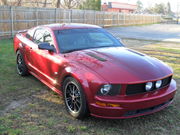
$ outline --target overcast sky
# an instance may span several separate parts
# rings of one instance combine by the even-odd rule
[[[180,11],[180,0],[142,0],[140,1],[142,2],[144,7],[146,8],[147,7],[152,6],[156,3],[163,3],[167,4],[168,1],[170,2],[172,11],[176,12],[177,10],[177,3],[179,3],[178,6],[179,4],[179,9]],[[136,4],[137,0],[100,0],[103,2],[101,3],[108,2],[122,2],[127,3]]]

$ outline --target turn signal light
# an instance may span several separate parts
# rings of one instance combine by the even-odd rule
[[[109,103],[105,103],[97,101],[96,104],[100,106],[107,107],[120,107],[120,105],[118,104]]]
[[[106,107],[106,103],[98,102],[95,103],[100,106]]]
[[[120,107],[120,105],[118,104],[114,104],[108,103],[107,106],[112,107]]]

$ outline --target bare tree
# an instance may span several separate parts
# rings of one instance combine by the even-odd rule
[[[78,7],[79,5],[79,0],[63,0],[62,7],[64,8],[71,9],[75,7]]]
[[[3,5],[8,5],[8,1],[6,0],[0,0],[0,1],[2,4]]]
[[[60,8],[61,6],[61,0],[57,0],[56,4],[56,8]]]
[[[36,0],[37,7],[39,7],[39,3],[38,0]]]
[[[21,6],[22,4],[22,0],[17,0],[17,6]]]
[[[46,7],[47,3],[47,0],[44,0],[44,4],[43,7]]]
[[[78,8],[82,1],[86,1],[84,0],[13,0],[12,2],[9,0],[0,0],[0,4],[3,5],[11,5],[18,6],[22,6],[26,5],[24,6],[41,7],[46,7],[53,3],[54,3],[54,7],[59,8],[63,8],[67,9]]]

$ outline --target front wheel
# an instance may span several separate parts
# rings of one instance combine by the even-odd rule
[[[22,55],[20,51],[18,50],[16,54],[16,59],[17,69],[17,73],[22,76],[25,76],[29,74],[28,70]]]
[[[86,100],[85,95],[80,84],[73,78],[71,77],[67,77],[69,78],[66,78],[63,84],[64,99],[67,110],[70,114],[72,116],[75,118],[79,119],[83,119],[86,115],[87,117],[88,111],[87,104]]]

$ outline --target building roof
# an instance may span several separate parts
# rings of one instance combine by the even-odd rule
[[[125,3],[115,2],[109,2],[108,4],[108,8],[113,8],[122,9],[126,9],[133,10],[137,9],[137,5]]]

